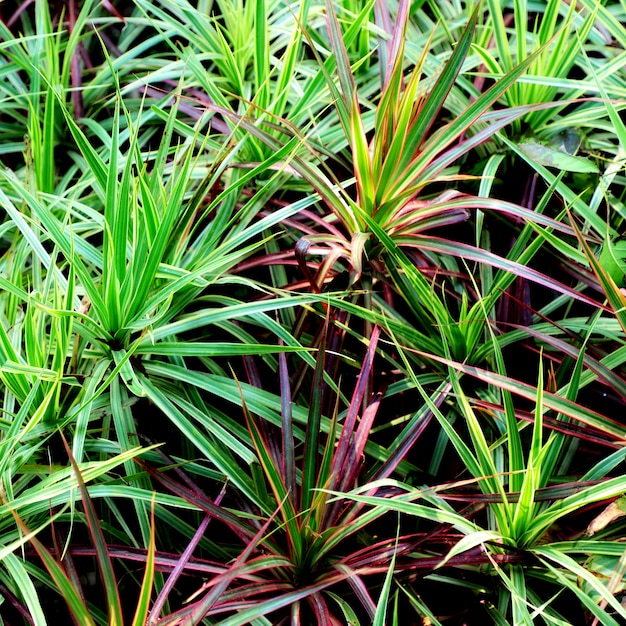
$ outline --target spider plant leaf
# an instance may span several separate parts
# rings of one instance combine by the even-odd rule
[[[539,142],[534,140],[527,140],[517,144],[519,149],[530,159],[542,165],[559,169],[564,171],[580,173],[599,173],[598,167],[587,158],[572,155],[564,151]]]
[[[285,110],[288,104],[293,107],[290,101],[290,94],[289,85],[294,79],[295,71],[298,65],[298,57],[301,51],[302,29],[295,28],[288,43],[279,68],[275,91],[271,104],[273,114],[279,117],[284,116]],[[300,3],[300,9],[297,20],[298,24],[306,24],[311,4],[310,0]],[[289,114],[293,114],[292,109]]]
[[[129,350],[112,350],[112,354],[116,367],[119,367],[119,373],[124,383],[132,393],[139,397],[145,397],[146,393],[138,379],[131,358],[135,348],[138,344],[138,339]]]
[[[271,95],[270,92],[270,48],[269,41],[267,8],[265,0],[255,0],[254,40],[255,46],[254,60],[255,70],[255,101],[261,109],[265,110],[269,107]]]
[[[626,618],[626,610],[594,574],[586,569],[571,557],[552,546],[536,546],[531,550],[554,576],[556,582],[573,592],[578,599],[598,620],[603,626],[616,626]],[[605,603],[609,605],[613,613],[621,618],[619,622],[605,611],[589,591],[593,591]],[[581,583],[588,587],[588,591],[583,590]],[[571,575],[575,575],[576,583],[572,582]]]
[[[497,493],[500,498],[500,502],[492,508],[492,512],[503,534],[510,534],[511,530],[512,507],[507,497],[502,480],[499,475],[499,470],[491,453],[485,432],[478,418],[461,386],[459,378],[453,367],[449,366],[449,377],[456,395],[460,411],[467,424],[473,450],[473,457],[478,465],[479,471],[472,474],[477,480],[479,486],[484,493]],[[459,438],[455,437],[452,441],[459,454],[467,456],[467,448],[465,444],[459,445]],[[439,410],[435,414],[442,426],[445,419],[441,419]],[[448,432],[454,429],[448,428]]]
[[[451,345],[455,346],[458,342],[458,337],[455,333],[456,327],[448,309],[434,292],[431,284],[415,266],[392,238],[376,221],[361,211],[360,216],[365,222],[367,226],[383,245],[391,261],[388,264],[388,268],[397,281],[402,281],[403,292],[408,295],[409,304],[413,305],[418,316],[425,318],[429,317],[436,320]],[[401,268],[401,272],[396,268]]]
[[[393,442],[387,446],[387,456],[383,463],[375,472],[371,479],[374,480],[390,477],[417,440],[432,421],[433,414],[427,402],[418,411],[414,413],[410,420]],[[429,401],[435,408],[439,409],[450,393],[452,386],[448,381],[443,381],[430,397]]]
[[[2,564],[7,573],[15,583],[20,592],[32,620],[30,623],[34,626],[47,626],[48,623],[44,612],[41,603],[37,589],[26,568],[24,561],[13,553],[10,552],[2,555]],[[90,625],[87,621],[85,626]]]
[[[100,321],[106,326],[108,319],[108,311],[90,272],[83,260],[92,258],[91,250],[84,239],[67,231],[66,226],[59,221],[47,205],[35,195],[31,193],[16,179],[3,169],[0,173],[0,177],[4,179],[15,193],[26,203],[41,222],[47,234],[69,262],[80,279],[83,287],[86,291],[90,302]],[[23,220],[18,219],[21,213],[4,192],[0,188],[0,200],[7,211],[13,218],[17,226],[21,229]],[[50,266],[50,258],[47,254],[41,258],[44,266]],[[37,251],[42,247],[40,243],[32,247]],[[24,236],[29,238],[29,232],[25,231]],[[101,256],[97,262],[102,263]],[[103,334],[109,334],[103,329]]]
[[[512,47],[509,42],[507,32],[507,27],[505,24],[505,16],[499,0],[487,0],[488,6],[488,14],[491,21],[491,28],[496,45],[497,52],[497,56],[500,60],[500,63],[503,67],[510,68],[514,66],[512,52]]]
[[[535,515],[535,504],[537,489],[543,486],[541,482],[541,463],[552,444],[554,440],[550,440],[542,447],[543,429],[543,363],[540,358],[539,365],[539,372],[532,430],[532,439],[528,457],[526,470],[523,474],[523,481],[518,500],[515,507],[511,531],[512,535],[517,538],[530,526]]]
[[[298,346],[268,345],[254,342],[246,343],[220,342],[204,342],[168,341],[154,344],[142,344],[135,350],[135,354],[146,354],[180,356],[217,357],[224,356],[281,354],[295,352],[309,353],[312,349]]]
[[[227,477],[248,497],[255,503],[258,499],[252,482],[246,475],[241,472],[240,468],[232,457],[230,449],[221,446],[194,424],[188,418],[171,399],[168,394],[157,386],[154,374],[150,378],[137,373],[142,388],[146,391],[148,398],[165,413],[176,427],[184,434],[188,441],[196,447]],[[181,374],[187,378],[187,369]],[[219,515],[211,508],[208,512]],[[168,369],[163,374],[168,376]],[[188,380],[186,384],[194,384]],[[258,504],[263,507],[263,502]]]
[[[465,534],[471,534],[476,532],[480,529],[472,522],[468,521],[465,517],[446,507],[443,501],[437,500],[437,505],[429,504],[419,504],[414,501],[421,497],[421,491],[406,485],[397,485],[403,487],[408,492],[398,496],[386,497],[362,495],[358,492],[354,492],[334,494],[345,498],[376,507],[382,511],[394,511],[418,517],[433,522],[449,524]]]

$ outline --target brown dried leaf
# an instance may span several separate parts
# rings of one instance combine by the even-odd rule
[[[608,525],[621,517],[626,515],[626,497],[623,496],[610,504],[590,523],[586,531],[586,536],[593,536]]]

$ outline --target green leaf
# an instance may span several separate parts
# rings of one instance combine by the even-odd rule
[[[618,286],[600,262],[595,256],[584,236],[580,231],[572,218],[570,218],[578,239],[586,255],[592,270],[598,279],[621,327],[626,333],[626,296],[620,291]]]
[[[621,238],[613,242],[608,236],[604,242],[598,260],[598,262],[614,282],[619,286],[624,286],[626,275],[626,239]]]
[[[396,536],[395,548],[385,579],[377,605],[377,607],[373,622],[373,626],[385,626],[387,609],[395,565],[400,529],[400,524],[398,518],[398,526]]]
[[[518,148],[530,159],[544,166],[557,168],[566,171],[580,173],[599,173],[598,167],[586,158],[572,155],[564,151],[543,144],[533,140],[528,140],[517,144]]]
[[[501,540],[502,538],[499,533],[492,531],[481,530],[468,534],[455,544],[445,557],[437,566],[437,568],[443,567],[451,558],[478,546],[481,546],[485,543],[491,541],[496,542]]]

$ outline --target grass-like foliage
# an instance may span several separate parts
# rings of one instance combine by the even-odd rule
[[[191,0],[34,2],[0,3],[0,622],[4,624],[150,625],[465,624],[620,624],[626,621],[625,497],[626,391],[626,73],[626,11],[618,0],[470,1]]]

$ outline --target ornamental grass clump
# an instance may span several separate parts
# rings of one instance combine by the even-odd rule
[[[618,624],[625,620],[624,507],[625,300],[623,251],[626,153],[623,4],[611,1],[477,2],[201,0],[35,3],[0,8],[0,617],[8,624],[155,624]]]

